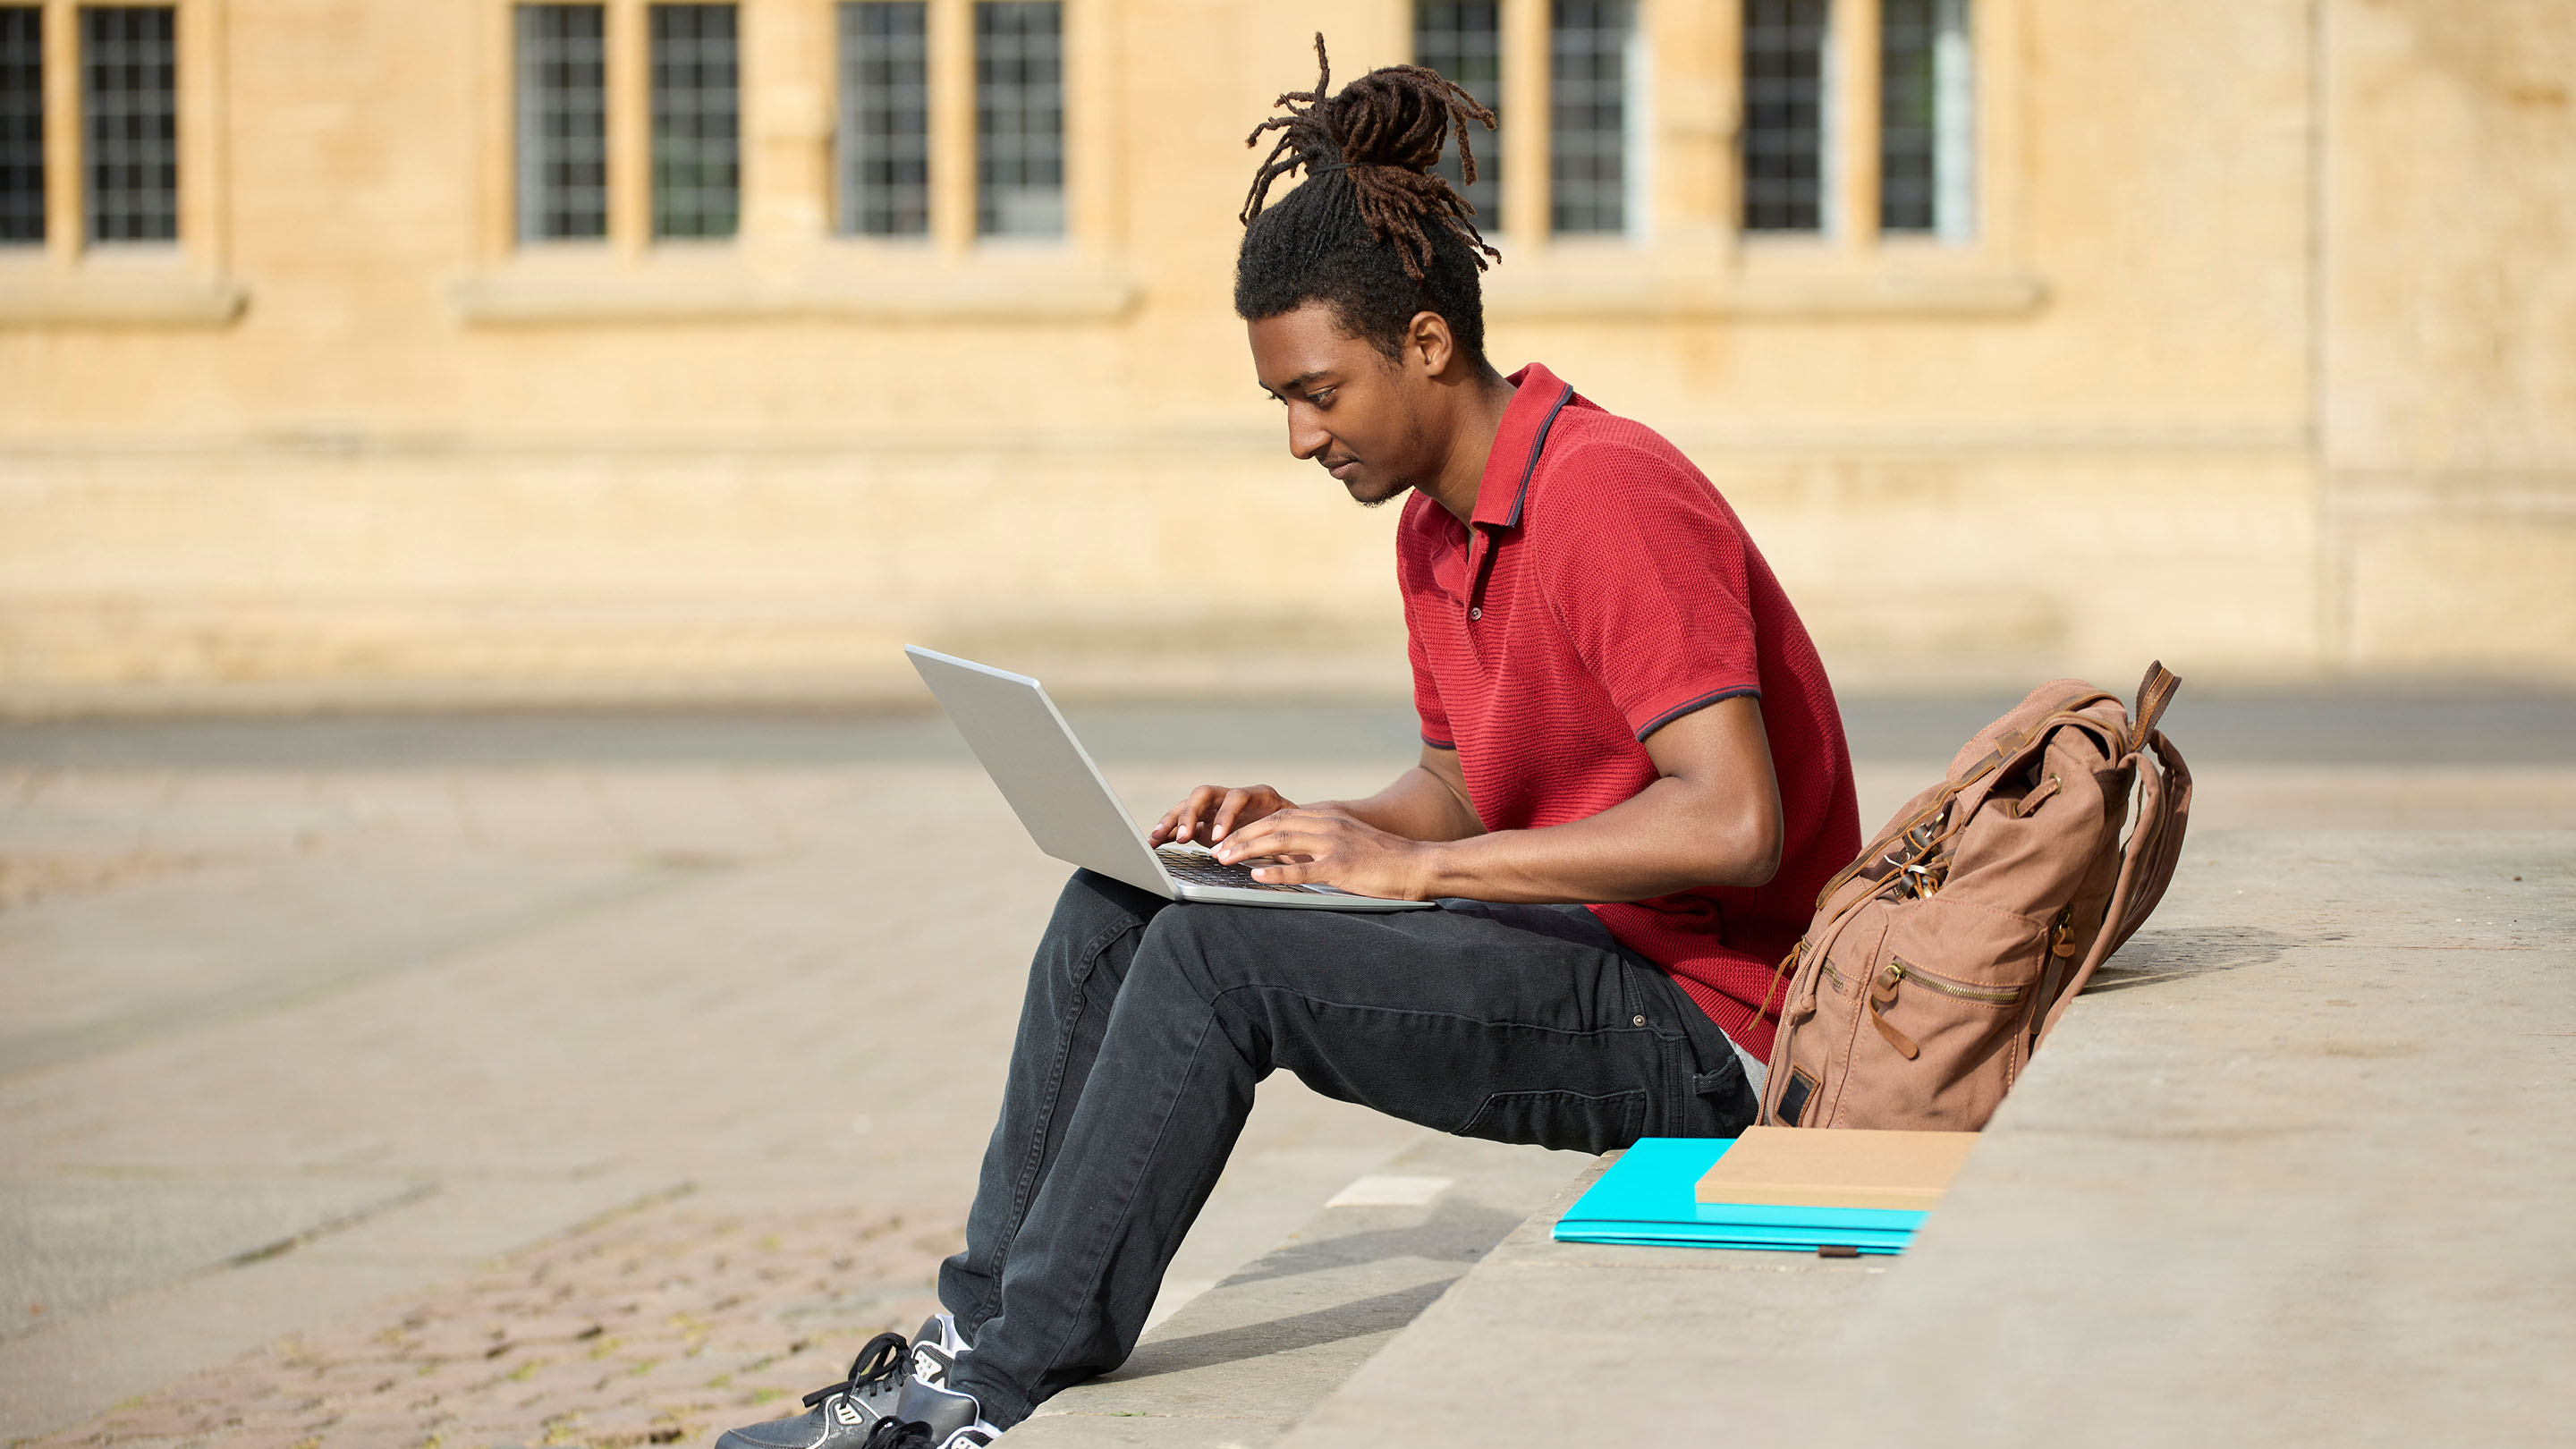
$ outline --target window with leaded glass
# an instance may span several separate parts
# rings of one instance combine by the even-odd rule
[[[1065,227],[1062,56],[1062,6],[1054,0],[979,0],[974,12],[976,100],[977,228],[980,235],[1007,237],[1061,236]]]
[[[1500,116],[1500,5],[1494,0],[1419,0],[1414,9],[1414,60],[1456,83]],[[1490,233],[1501,225],[1502,160],[1499,136],[1476,125],[1470,137],[1479,177],[1472,186],[1464,184],[1458,137],[1451,136],[1435,171],[1450,181],[1477,210],[1479,227]]]
[[[1550,228],[1558,234],[1617,233],[1627,229],[1631,158],[1629,154],[1629,50],[1635,30],[1635,0],[1551,0]]]
[[[921,236],[929,230],[927,6],[919,0],[861,0],[840,5],[840,103],[837,136],[840,230],[854,235]]]
[[[46,212],[45,132],[41,9],[34,6],[0,6],[0,244],[40,244],[45,240]]]
[[[87,240],[96,243],[172,241],[178,236],[177,48],[173,7],[101,6],[81,9],[82,141]]]
[[[529,241],[605,238],[608,226],[605,7],[595,4],[530,4],[516,7],[516,187],[519,237]]]
[[[737,233],[740,205],[740,101],[737,6],[730,4],[656,4],[649,7],[650,65],[649,97],[652,175],[652,234],[657,238],[723,238]]]
[[[1757,232],[1813,232],[1825,230],[1827,211],[1828,24],[1830,0],[1744,0],[1742,44],[1743,123],[1741,128],[1744,228]]]
[[[1973,233],[1973,96],[1968,0],[1881,0],[1881,175],[1880,226],[1886,232],[1930,233],[1951,240],[1965,239]]]

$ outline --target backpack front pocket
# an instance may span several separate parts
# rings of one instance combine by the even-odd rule
[[[2019,1062],[2010,1063],[2002,1081],[1982,1069],[1999,1053],[2014,1049],[2033,985],[1981,982],[1927,969],[1907,955],[1889,952],[1868,985],[1860,1007],[1869,1019],[1857,1038],[1856,1051],[1892,1053],[1900,1062],[1879,1058],[1888,1074],[1906,1083],[1908,1096],[1932,1109],[1921,1127],[1940,1129],[1951,1119],[1982,1121]]]

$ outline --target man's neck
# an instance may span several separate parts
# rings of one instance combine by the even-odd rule
[[[1480,368],[1480,375],[1463,385],[1449,429],[1450,441],[1446,460],[1434,480],[1415,486],[1435,500],[1463,524],[1471,522],[1483,477],[1504,414],[1516,393],[1515,385],[1488,365]]]

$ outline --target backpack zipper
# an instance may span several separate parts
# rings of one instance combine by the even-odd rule
[[[1890,986],[1905,980],[1913,980],[1934,991],[1960,999],[1990,1004],[2009,1004],[2022,998],[2023,987],[2004,988],[1982,987],[1935,975],[1898,957],[1892,956],[1887,970]]]

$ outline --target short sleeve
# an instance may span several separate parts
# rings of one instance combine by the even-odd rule
[[[1527,522],[1542,588],[1581,662],[1612,699],[1638,739],[1690,712],[1726,698],[1759,694],[1759,653],[1751,606],[1748,545],[1738,524],[1708,481],[1680,461],[1645,448],[1599,443],[1563,460],[1542,496],[1532,498]]]
[[[1423,643],[1417,630],[1408,627],[1408,651],[1412,670],[1415,706],[1423,742],[1443,749],[1456,749],[1454,731],[1441,700]]]

